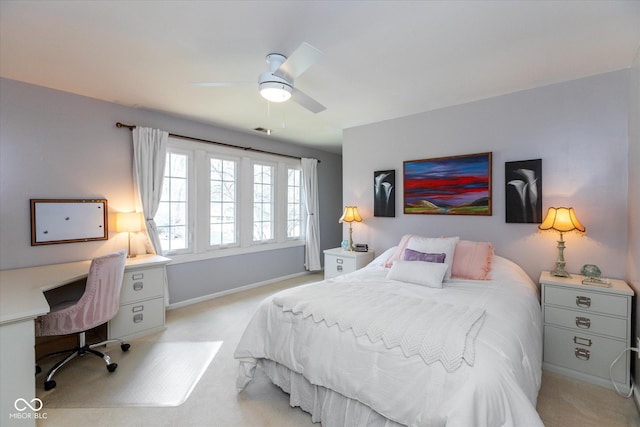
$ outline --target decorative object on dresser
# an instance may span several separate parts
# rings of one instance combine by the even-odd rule
[[[540,223],[542,220],[542,159],[531,160],[508,162],[505,163],[505,186],[506,220],[507,223]]]
[[[395,217],[395,170],[374,171],[374,217]]]
[[[587,229],[578,221],[573,208],[559,207],[560,208],[550,207],[544,220],[538,227],[542,231],[553,230],[560,233],[560,240],[557,241],[558,255],[556,262],[556,266],[554,270],[549,273],[553,276],[571,278],[570,274],[565,269],[564,251],[565,247],[565,243],[563,239],[563,233],[576,230],[584,233]]]
[[[339,219],[339,223],[343,223],[345,222],[349,223],[349,243],[348,250],[353,251],[354,249],[352,235],[352,222],[361,222],[363,221],[358,211],[357,206],[346,206],[344,211],[342,215]]]
[[[404,214],[474,215],[492,216],[492,152],[409,161],[403,162],[404,172]]]
[[[585,276],[575,274],[570,278],[557,277],[544,270],[540,277],[544,326],[544,368],[556,372],[606,387],[620,388],[626,392],[630,392],[630,357],[626,350],[630,347],[631,335],[631,306],[633,291],[623,280],[610,279],[611,284],[610,288],[589,287],[581,284]]]
[[[132,212],[128,213],[117,213],[116,218],[116,232],[128,232],[128,253],[127,257],[130,258],[137,256],[131,253],[131,233],[141,231],[141,214],[136,212]]]
[[[353,272],[367,265],[374,259],[374,252],[365,252],[347,251],[340,248],[336,248],[332,249],[324,250],[325,269],[324,267],[325,279],[333,278],[344,274]]]

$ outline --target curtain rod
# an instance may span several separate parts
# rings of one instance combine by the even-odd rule
[[[259,149],[254,148],[235,145],[231,144],[208,140],[186,136],[177,134],[169,133],[169,136],[182,139],[213,144],[230,148],[238,149],[246,151],[250,151],[290,158],[301,160],[301,158],[296,156],[289,155],[277,153]],[[118,128],[126,128],[132,131],[137,127],[134,125],[127,125],[117,121],[116,126]],[[317,162],[320,163],[320,160]]]

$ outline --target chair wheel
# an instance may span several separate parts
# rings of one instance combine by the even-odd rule
[[[56,387],[56,382],[53,380],[49,380],[51,381],[45,381],[44,385],[44,389],[47,391],[52,389]]]
[[[35,375],[37,375],[41,373],[42,371],[41,367],[38,365],[36,365],[35,370]]]
[[[112,363],[108,365],[107,364],[107,368],[109,372],[114,372],[118,366],[117,363]]]
[[[125,343],[123,344],[121,344],[121,348],[123,352],[125,352],[129,350],[131,346],[129,345],[131,344]]]

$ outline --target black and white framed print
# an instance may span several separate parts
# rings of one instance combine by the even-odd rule
[[[395,217],[395,170],[386,170],[382,171],[374,171],[374,217]]]
[[[542,223],[542,159],[531,160],[508,162],[505,163],[505,177],[506,223]]]

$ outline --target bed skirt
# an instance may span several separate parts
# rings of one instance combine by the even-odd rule
[[[258,366],[273,383],[289,394],[291,407],[299,407],[306,412],[310,413],[313,422],[320,423],[325,427],[361,426],[374,427],[402,427],[403,425],[390,420],[358,401],[344,396],[334,391],[321,386],[311,384],[300,374],[292,371],[282,365],[267,359],[258,359]]]

